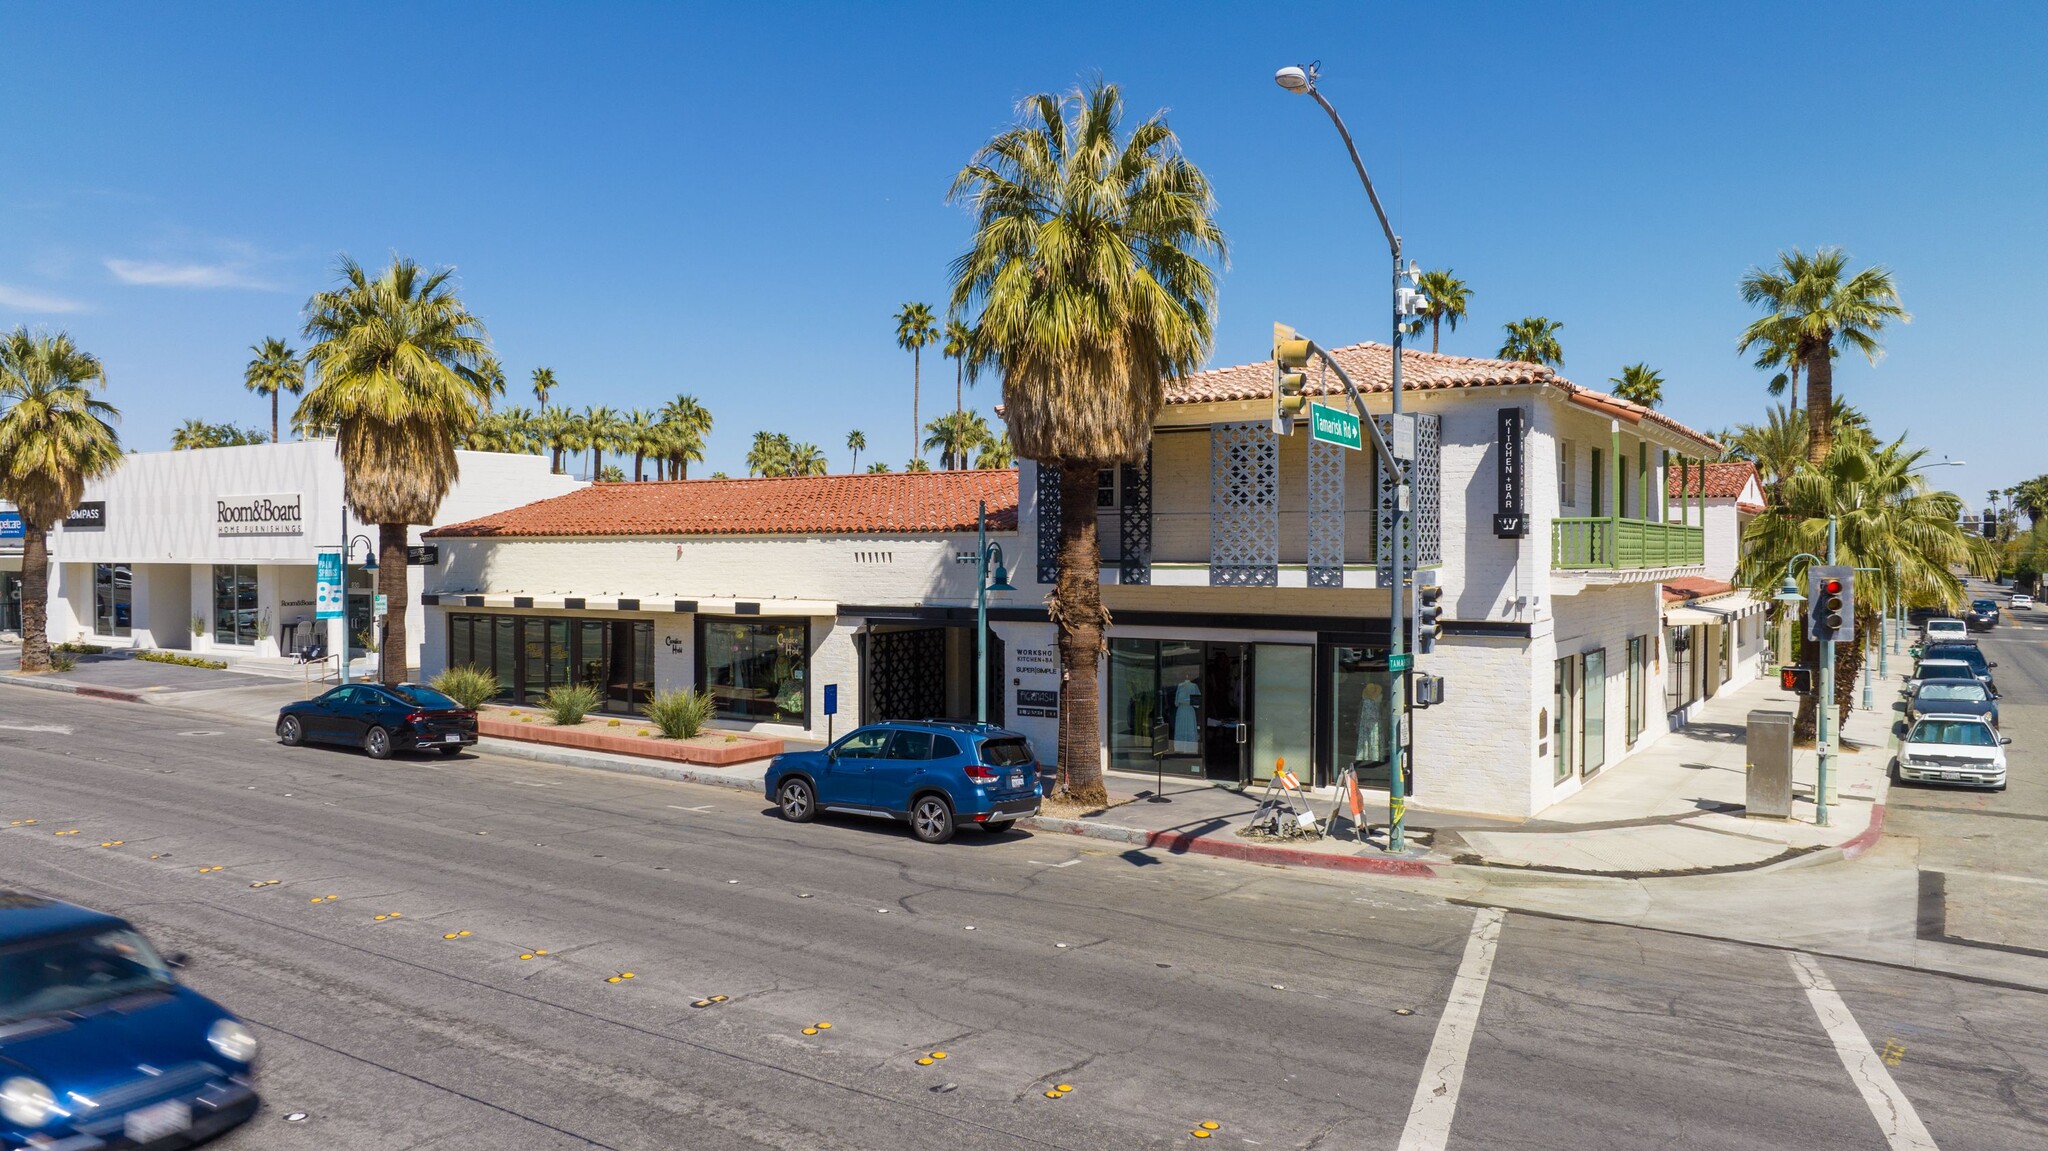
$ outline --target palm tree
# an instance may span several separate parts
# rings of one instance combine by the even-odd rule
[[[661,408],[660,415],[663,422],[672,428],[673,433],[667,458],[670,466],[670,478],[687,479],[688,463],[703,461],[706,442],[713,426],[713,416],[695,396],[680,394]]]
[[[1643,363],[1624,366],[1620,376],[1610,378],[1609,382],[1614,385],[1612,392],[1616,397],[1654,409],[1661,403],[1663,379],[1660,374]]]
[[[174,430],[171,440],[171,450],[188,450],[235,446],[248,446],[270,442],[259,429],[238,427],[230,423],[213,424],[197,418],[190,418]]]
[[[956,317],[949,316],[945,325],[942,351],[945,356],[954,360],[956,365],[956,414],[964,411],[964,362],[972,337],[972,331]]]
[[[886,474],[892,471],[890,465],[883,461],[875,461],[870,464],[866,470],[870,474]]]
[[[1421,319],[1428,321],[1431,327],[1433,353],[1440,350],[1440,330],[1447,325],[1453,332],[1467,312],[1471,293],[1465,282],[1453,276],[1450,268],[1423,272],[1417,279],[1416,286],[1428,301],[1428,305],[1421,315]]]
[[[993,439],[984,441],[976,458],[974,466],[978,469],[1007,469],[1015,466],[1014,453],[1007,429]]]
[[[2015,490],[2014,506],[2020,511],[2027,515],[2030,529],[2038,525],[2044,514],[2048,514],[2048,474],[2022,482]]]
[[[858,472],[858,453],[867,447],[866,437],[862,431],[856,429],[849,432],[846,439],[846,445],[852,454],[852,461],[850,467],[850,472]]]
[[[634,408],[621,421],[622,433],[620,443],[623,450],[631,450],[634,455],[634,467],[630,475],[634,482],[644,481],[644,464],[648,453],[660,451],[663,445],[659,427],[655,414],[643,409]]]
[[[591,452],[591,478],[595,481],[601,477],[603,468],[603,456],[606,450],[623,450],[626,434],[626,425],[617,412],[604,404],[586,408],[581,418],[581,433],[583,446]]]
[[[905,469],[905,473],[927,473],[932,470],[928,462],[920,456],[914,458],[907,462]]]
[[[342,257],[339,286],[316,294],[308,303],[304,334],[312,343],[306,354],[315,382],[302,404],[317,422],[336,427],[347,501],[364,521],[379,525],[379,591],[387,598],[379,673],[384,683],[395,685],[408,680],[406,618],[409,593],[405,552],[410,524],[430,524],[459,472],[455,448],[491,406],[491,383],[482,371],[489,359],[487,336],[481,321],[466,309],[451,285],[452,268],[428,273],[410,259],[396,256],[388,269],[374,278],[355,260]]]
[[[279,442],[279,392],[284,391],[298,396],[304,389],[304,362],[284,339],[267,338],[261,343],[250,346],[255,355],[245,369],[245,386],[252,391],[269,397],[271,405],[271,443]]]
[[[33,334],[24,326],[0,339],[0,497],[14,502],[24,525],[21,576],[22,671],[46,672],[51,666],[47,629],[48,587],[48,531],[78,507],[86,482],[112,472],[122,461],[121,447],[111,423],[120,417],[116,410],[93,394],[105,386],[104,368],[97,358],[77,348],[67,333]]]
[[[966,469],[972,451],[987,442],[990,434],[984,417],[977,413],[956,412],[943,415],[928,423],[925,430],[929,433],[923,445],[925,450],[938,450],[941,454],[941,467],[948,470]]]
[[[560,474],[564,469],[564,455],[569,443],[574,436],[576,420],[575,414],[559,407],[542,409],[533,421],[533,433],[551,459],[551,471]]]
[[[899,346],[913,355],[913,454],[919,449],[919,395],[921,388],[921,348],[938,341],[940,333],[929,304],[907,301],[895,317],[897,322],[896,341]]]
[[[1836,517],[1839,564],[1880,570],[1872,578],[1889,579],[1891,600],[1923,605],[1960,603],[1964,587],[1949,569],[1959,566],[1986,575],[1996,563],[1990,546],[1981,539],[1972,539],[1958,524],[1961,502],[1953,493],[1929,490],[1925,480],[1909,473],[1927,453],[1905,447],[1903,438],[1873,451],[1848,440],[1838,442],[1821,464],[1801,467],[1784,485],[1785,502],[1760,514],[1744,533],[1739,580],[1762,595],[1773,592],[1796,554],[1826,555],[1829,516]],[[1847,718],[1865,645],[1850,643],[1836,646],[1836,705]],[[1857,628],[1874,628],[1883,598],[1874,587],[1856,598]],[[1810,739],[1815,700],[1804,697],[1797,726]]]
[[[1838,344],[1862,352],[1873,365],[1884,351],[1877,334],[1891,321],[1909,322],[1889,270],[1879,265],[1847,276],[1847,255],[1841,248],[1819,247],[1811,257],[1796,249],[1780,253],[1776,271],[1752,267],[1740,283],[1744,302],[1767,309],[1769,314],[1751,324],[1742,334],[1737,350],[1762,347],[1764,357],[1801,365],[1806,375],[1806,408],[1809,420],[1809,461],[1817,464],[1828,456],[1833,442],[1833,361]]]
[[[1723,441],[1728,445],[1732,458],[1751,460],[1758,469],[1768,506],[1783,505],[1783,484],[1805,463],[1808,432],[1807,422],[1797,408],[1773,404],[1767,411],[1765,424],[1739,424],[1731,437]]]
[[[532,390],[542,412],[548,411],[548,398],[558,384],[555,374],[551,368],[540,367],[533,370],[531,374]]]
[[[1497,356],[1503,359],[1562,367],[1562,351],[1556,335],[1563,323],[1538,316],[1525,318],[1504,325],[1505,338]]]
[[[772,477],[787,475],[791,452],[795,446],[786,434],[763,431],[755,433],[746,459],[750,475]]]
[[[828,474],[829,468],[823,451],[815,444],[806,442],[790,445],[785,457],[783,474],[789,476],[822,476]]]
[[[1145,456],[1168,380],[1196,371],[1213,344],[1217,270],[1226,250],[1209,181],[1185,156],[1161,112],[1125,134],[1121,89],[1099,79],[1063,94],[1042,93],[1021,102],[1018,122],[986,143],[956,177],[948,199],[968,201],[977,220],[970,248],[954,261],[950,310],[971,328],[966,374],[1000,373],[1005,414],[1018,453],[1058,472],[1061,485],[1060,572],[1048,606],[1058,631],[1066,699],[1058,759],[1067,795],[1082,802],[1106,803],[1100,765],[1098,670],[1107,619],[1101,600],[1095,491],[1099,469]]]

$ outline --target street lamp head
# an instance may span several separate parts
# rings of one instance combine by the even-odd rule
[[[1772,597],[1777,602],[1793,605],[1803,602],[1805,598],[1799,591],[1794,581],[1788,576],[1783,582],[1778,593]]]
[[[1303,95],[1313,90],[1314,78],[1311,70],[1298,66],[1287,66],[1278,70],[1274,77],[1276,83],[1287,91]]]
[[[1010,583],[1006,567],[999,560],[993,572],[991,580],[986,589],[991,592],[1013,592],[1018,590]]]

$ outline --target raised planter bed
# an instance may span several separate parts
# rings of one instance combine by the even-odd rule
[[[643,717],[590,716],[574,727],[557,726],[545,713],[533,709],[490,706],[478,710],[478,733],[483,736],[716,767],[721,767],[770,757],[784,751],[784,740],[748,734],[709,730],[685,741],[663,738]],[[617,718],[617,727],[608,721]]]

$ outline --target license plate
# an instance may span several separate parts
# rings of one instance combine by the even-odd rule
[[[125,1135],[129,1140],[139,1144],[145,1144],[187,1131],[191,1123],[190,1106],[183,1101],[171,1100],[138,1109],[125,1117]]]
[[[1943,780],[1952,781],[1959,780],[1961,777],[1960,773],[1954,772],[1944,772],[1940,774]]]
[[[443,737],[444,742],[453,743],[460,743],[462,738],[460,734],[448,734]]]
[[[1021,788],[1024,784],[1024,775],[1020,772],[1011,772],[1007,779],[1007,785],[1011,788]]]

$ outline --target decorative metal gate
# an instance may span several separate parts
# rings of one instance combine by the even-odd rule
[[[1211,434],[1210,584],[1218,586],[1278,586],[1278,457],[1275,439],[1265,421],[1213,424]]]
[[[1119,582],[1130,585],[1147,585],[1151,583],[1152,527],[1152,455],[1149,444],[1144,459],[1136,464],[1120,465],[1121,499],[1119,523],[1120,561]]]
[[[872,632],[866,649],[869,662],[867,686],[872,706],[870,722],[940,718],[946,717],[946,644],[948,628]]]
[[[1062,509],[1061,492],[1062,471],[1056,460],[1036,462],[1037,578],[1041,584],[1051,585],[1058,581]]]
[[[1339,588],[1344,585],[1344,485],[1347,448],[1312,438],[1308,445],[1308,539],[1306,559],[1307,586]]]
[[[1411,502],[1404,535],[1406,566],[1411,570],[1438,568],[1442,565],[1441,522],[1441,416],[1415,413],[1415,456],[1411,469]],[[1392,475],[1382,460],[1377,472],[1376,511],[1376,561],[1382,585],[1391,579],[1391,550],[1395,499]],[[1383,434],[1391,441],[1393,436],[1391,416],[1375,416]]]

